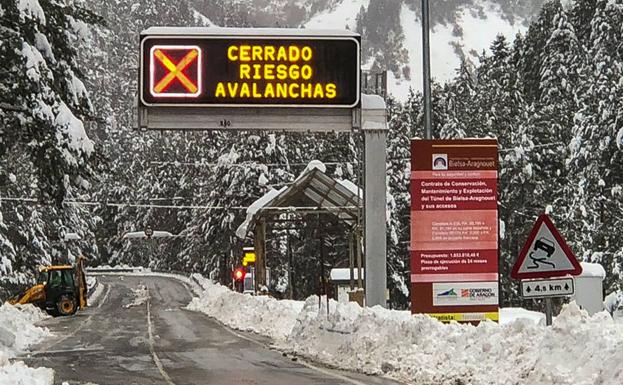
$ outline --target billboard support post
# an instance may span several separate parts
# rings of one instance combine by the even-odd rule
[[[387,270],[386,245],[386,143],[388,130],[384,100],[379,96],[365,96],[362,100],[362,130],[364,137],[364,230],[365,280],[365,299],[366,306],[386,306]]]

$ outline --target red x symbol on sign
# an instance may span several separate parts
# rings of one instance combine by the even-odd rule
[[[180,97],[197,97],[201,92],[201,49],[197,46],[154,46],[151,50],[151,92],[153,96]]]

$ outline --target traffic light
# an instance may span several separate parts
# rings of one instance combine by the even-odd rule
[[[233,273],[233,277],[235,281],[239,282],[244,280],[246,274],[246,270],[245,269],[240,267],[241,268],[236,268]]]

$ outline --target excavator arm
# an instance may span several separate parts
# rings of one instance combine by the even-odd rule
[[[76,262],[76,278],[78,298],[78,304],[81,310],[87,307],[87,287],[85,270],[84,261],[87,259],[83,256],[79,256]]]
[[[45,302],[46,298],[45,287],[43,284],[38,284],[31,287],[25,291],[9,299],[8,303],[12,305],[33,303],[34,304],[41,303]]]

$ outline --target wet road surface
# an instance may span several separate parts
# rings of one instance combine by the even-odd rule
[[[44,321],[42,326],[48,327],[55,336],[32,349],[33,353],[25,360],[29,365],[50,367],[55,370],[55,384],[66,382],[71,385],[259,385],[396,385],[392,380],[321,368],[292,359],[268,348],[269,340],[252,334],[233,331],[205,315],[183,309],[192,298],[189,289],[181,282],[171,278],[108,275],[97,277],[104,289],[98,300],[87,309],[71,317],[52,318]],[[132,292],[142,285],[148,287],[149,301],[132,306],[137,296]]]

